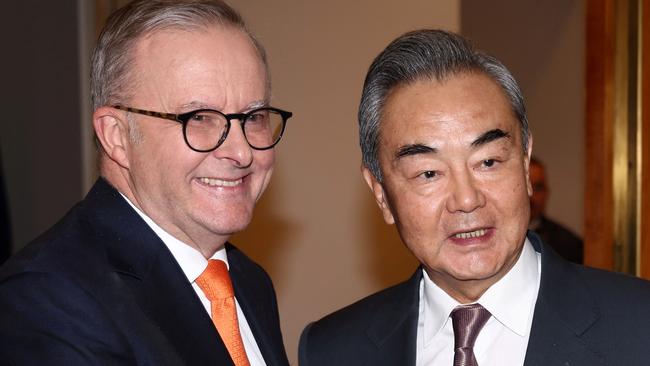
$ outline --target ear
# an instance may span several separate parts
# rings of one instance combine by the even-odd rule
[[[395,221],[389,205],[387,199],[385,192],[381,183],[377,181],[377,180],[373,173],[366,167],[362,165],[362,174],[366,182],[373,193],[375,197],[376,202],[381,210],[385,221],[387,224],[391,225],[395,223]]]
[[[532,197],[533,192],[532,183],[531,185],[529,174],[530,160],[532,156],[532,151],[533,139],[532,134],[529,134],[526,154],[524,157],[524,164],[525,174],[527,186],[527,192],[529,197]]]
[[[112,108],[104,106],[97,109],[93,114],[93,124],[96,135],[104,151],[109,158],[124,168],[129,169],[129,164],[127,152],[127,147],[129,142],[127,121],[124,113],[120,113]]]

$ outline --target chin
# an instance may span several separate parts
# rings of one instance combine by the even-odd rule
[[[246,229],[250,223],[251,219],[251,216],[242,217],[241,215],[236,217],[231,217],[227,220],[217,220],[211,224],[214,232],[223,235],[225,234],[230,235],[235,234]]]
[[[453,268],[464,269],[456,273],[458,279],[467,280],[483,280],[491,278],[497,275],[503,267],[498,261],[492,258],[466,258],[466,260],[460,260],[455,262]]]

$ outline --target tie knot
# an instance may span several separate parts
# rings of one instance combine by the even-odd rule
[[[464,305],[456,307],[451,313],[455,342],[455,348],[473,348],[478,334],[487,321],[491,316],[490,312],[479,304],[473,304],[469,305]]]
[[[229,298],[234,296],[234,293],[228,270],[225,262],[212,259],[208,261],[208,266],[195,281],[207,297],[211,302],[220,299]]]

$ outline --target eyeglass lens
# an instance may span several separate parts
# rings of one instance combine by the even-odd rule
[[[185,127],[185,131],[187,142],[193,149],[200,150],[210,150],[215,148],[223,138],[227,128],[228,123],[226,118],[221,114],[209,111],[200,111],[190,117],[187,122]],[[275,144],[281,136],[283,123],[283,117],[278,113],[272,110],[261,109],[247,115],[246,121],[241,121],[246,139],[251,146],[258,149],[265,149]]]

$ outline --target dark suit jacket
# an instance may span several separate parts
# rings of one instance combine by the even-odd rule
[[[617,366],[650,366],[650,283],[633,277],[579,266],[564,260],[542,243],[536,236],[528,234],[535,248],[542,256],[541,280],[525,362],[525,366]],[[364,299],[309,325],[304,331],[300,340],[299,357],[301,366],[394,365],[404,366],[415,365],[419,293],[420,269],[409,280]]]
[[[229,355],[208,315],[181,269],[165,245],[109,183],[100,178],[84,200],[78,204],[56,225],[7,262],[0,270],[0,364],[28,365],[233,365]],[[276,299],[271,280],[263,270],[232,245],[226,245],[235,294],[249,323],[267,365],[288,365],[280,331]]]

